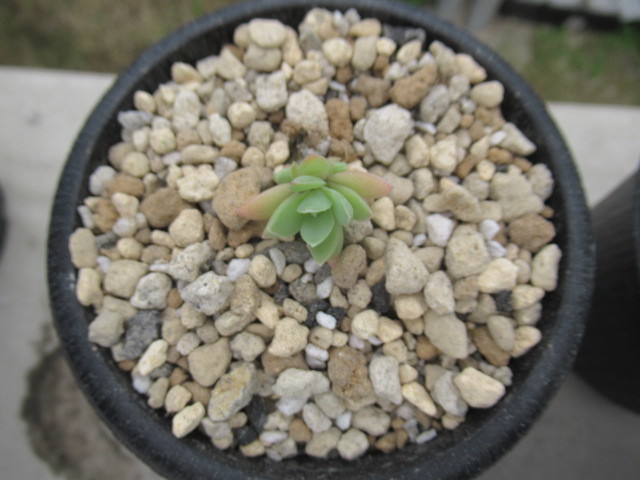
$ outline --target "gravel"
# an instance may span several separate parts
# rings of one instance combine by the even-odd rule
[[[108,161],[89,176],[88,196],[78,210],[83,223],[69,238],[70,259],[78,270],[75,288],[79,303],[96,311],[88,329],[89,341],[110,350],[151,408],[165,409],[177,438],[201,429],[218,449],[239,448],[244,455],[278,461],[298,455],[353,460],[374,449],[385,453],[410,443],[425,443],[461,425],[470,409],[492,407],[501,401],[513,379],[509,361],[526,354],[543,339],[536,325],[542,315],[545,295],[557,288],[561,250],[555,242],[554,212],[544,204],[555,188],[550,168],[525,159],[537,149],[521,130],[501,116],[504,88],[467,54],[458,54],[438,40],[427,44],[424,30],[382,25],[377,19],[361,18],[354,9],[343,14],[313,8],[296,31],[273,19],[256,19],[237,28],[231,44],[192,65],[178,62],[171,68],[172,82],[133,95],[136,109],[118,114],[123,140],[110,148]],[[337,261],[318,266],[302,241],[261,239],[265,222],[248,221],[235,213],[239,205],[271,185],[274,171],[313,152],[343,158],[353,170],[368,169],[394,185],[390,194],[371,203],[372,220],[351,223],[345,230],[345,248]]]

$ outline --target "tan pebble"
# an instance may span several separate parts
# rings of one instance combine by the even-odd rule
[[[376,335],[383,343],[388,343],[396,340],[401,338],[403,332],[403,328],[401,324],[396,321],[383,316],[381,316],[379,320],[378,327]]]
[[[285,317],[276,324],[274,338],[268,349],[271,354],[282,357],[289,357],[302,350],[306,345],[309,332],[308,328],[299,324],[294,318]]]
[[[140,279],[147,273],[149,267],[146,264],[132,260],[118,260],[111,263],[104,280],[104,288],[106,292],[121,298],[128,298],[132,296]]]
[[[485,327],[474,328],[472,332],[473,341],[479,351],[490,364],[497,366],[507,366],[510,358],[510,353],[504,350],[497,344],[487,328]]]
[[[351,326],[351,330],[353,334],[367,341],[369,338],[377,333],[379,324],[379,315],[373,310],[366,310],[354,315]]]
[[[512,292],[512,307],[517,310],[528,307],[540,301],[544,296],[545,292],[542,288],[529,285],[517,285]]]
[[[247,219],[237,216],[236,209],[260,192],[260,177],[254,168],[241,168],[230,173],[223,178],[213,196],[212,205],[221,222],[227,227],[231,229],[238,229],[242,227],[247,223]]]
[[[402,393],[404,398],[410,403],[425,413],[430,416],[435,416],[437,411],[436,406],[424,387],[417,382],[413,382],[405,383],[402,387]]]
[[[559,263],[563,254],[560,249],[556,244],[550,244],[541,249],[534,257],[531,263],[531,282],[534,286],[539,287],[546,291],[553,291],[557,287]]]
[[[400,365],[399,370],[399,379],[402,384],[411,382],[416,380],[419,376],[419,372],[415,368],[408,364],[405,363]]]
[[[505,393],[505,388],[503,384],[489,376],[471,367],[467,367],[460,373],[454,377],[453,382],[458,389],[463,398],[471,407],[478,408],[488,408],[496,404]]]
[[[362,97],[355,97],[351,99],[350,106],[350,112],[351,116],[354,121],[363,118],[364,114],[358,112],[362,112],[366,107],[367,102],[371,107],[376,108],[382,106],[388,101],[390,93],[391,85],[390,81],[363,74],[359,76],[354,88],[356,92],[360,93],[366,97],[366,103]]]
[[[181,385],[173,385],[168,391],[165,398],[164,405],[166,411],[170,413],[174,413],[179,411],[183,409],[191,399],[192,395],[191,392]]]
[[[148,397],[147,404],[152,408],[158,409],[164,405],[164,401],[169,385],[169,380],[165,377],[161,377],[154,382],[149,389],[147,393]]]
[[[511,240],[518,245],[534,253],[539,251],[542,247],[550,242],[555,235],[555,228],[551,222],[536,214],[527,214],[513,221],[509,225],[509,236]]]
[[[396,295],[394,302],[394,307],[399,318],[403,320],[406,319],[411,319],[421,317],[427,310],[429,308],[425,300],[425,296],[421,293],[415,293],[417,294],[401,295]]]
[[[211,386],[223,375],[231,361],[232,353],[229,344],[228,338],[223,338],[214,343],[201,346],[197,348],[189,354],[188,358],[189,370],[194,379],[203,386],[207,387]]]
[[[267,288],[273,286],[277,279],[275,267],[270,259],[264,255],[256,255],[251,262],[248,273],[260,288]]]
[[[309,342],[325,350],[329,349],[333,342],[334,336],[334,331],[322,326],[315,326],[311,331],[309,337]]]
[[[487,325],[490,333],[495,342],[502,350],[507,351],[513,350],[515,343],[515,333],[513,325],[513,320],[507,317],[499,315],[493,315],[488,318]]]
[[[273,354],[266,350],[261,356],[261,362],[265,372],[271,375],[277,375],[286,370],[292,368],[303,370],[308,370],[308,366],[305,361],[302,352],[298,352],[290,357],[281,357]]]
[[[150,226],[156,228],[163,228],[169,226],[179,214],[184,209],[188,207],[188,203],[183,200],[179,195],[177,191],[171,188],[163,188],[146,197],[142,202],[140,206],[140,211],[144,213]]]
[[[211,389],[204,387],[196,382],[188,381],[181,384],[190,392],[192,396],[192,401],[201,403],[207,406],[210,400],[211,393]]]
[[[418,358],[428,361],[433,360],[440,353],[438,349],[431,342],[425,335],[419,335],[417,338],[416,348],[415,350]]]
[[[532,326],[524,325],[519,327],[515,331],[515,344],[511,354],[515,359],[523,355],[540,342],[542,336],[541,331]]]
[[[282,280],[288,283],[291,283],[302,275],[303,271],[301,266],[297,264],[288,264],[284,269],[280,276]]]
[[[280,318],[279,310],[277,305],[271,301],[263,301],[261,305],[257,308],[255,312],[258,319],[266,326],[271,329],[274,329],[277,323]]]
[[[298,443],[306,443],[311,439],[312,433],[303,420],[299,418],[294,418],[291,423],[289,429],[289,433],[291,437]]]
[[[404,108],[411,109],[418,105],[426,95],[437,76],[437,69],[435,65],[429,64],[422,67],[417,71],[408,77],[402,78],[396,81],[390,91],[390,96],[393,101]]]
[[[98,255],[98,249],[95,237],[91,230],[86,228],[77,228],[69,239],[69,248],[72,262],[77,269],[95,267]]]
[[[243,455],[251,458],[260,456],[265,454],[266,449],[264,444],[258,439],[257,439],[252,442],[248,444],[239,447]]]
[[[182,438],[196,429],[205,414],[205,409],[203,405],[199,403],[194,404],[184,408],[173,417],[172,422],[172,433],[178,438]]]
[[[343,251],[332,269],[332,276],[335,285],[345,289],[349,289],[355,285],[359,274],[366,266],[366,251],[359,245],[353,244],[347,246]]]
[[[467,331],[464,323],[452,314],[439,315],[434,311],[428,311],[425,315],[425,333],[429,339],[437,348],[450,357],[461,359],[468,355],[468,345]]]

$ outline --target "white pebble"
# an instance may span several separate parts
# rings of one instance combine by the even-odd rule
[[[340,92],[346,92],[346,86],[343,84],[339,82],[335,81],[330,81],[329,84],[329,89],[334,90]]]
[[[329,355],[328,351],[321,348],[311,343],[309,343],[305,348],[305,352],[308,356],[319,360],[325,362],[329,359]]]
[[[111,263],[111,261],[108,257],[104,256],[98,256],[96,262],[97,260],[98,267],[105,273],[108,271]]]
[[[77,208],[77,212],[80,217],[83,227],[91,229],[95,228],[95,223],[91,209],[87,206],[83,205]]]
[[[335,423],[337,427],[344,431],[348,430],[350,428],[351,424],[352,412],[348,410],[346,410],[346,411],[342,413],[335,419]]]
[[[382,345],[383,342],[375,335],[373,335],[368,338],[368,342],[372,344],[370,345],[377,346]]]
[[[144,376],[134,372],[132,375],[132,385],[134,389],[137,393],[143,394],[147,393],[153,382],[149,376]]]
[[[494,132],[490,137],[490,141],[491,145],[497,145],[499,144],[506,138],[507,134],[505,131],[501,130]]]
[[[483,235],[487,241],[491,241],[500,230],[500,225],[494,220],[488,219],[484,219],[480,224],[480,231]]]
[[[282,251],[276,248],[272,248],[269,252],[269,255],[275,267],[277,275],[281,275],[286,267],[286,259]]]
[[[307,354],[305,354],[305,360],[308,366],[313,369],[318,370],[325,370],[326,368],[326,362],[319,359],[315,357],[313,357]]]
[[[313,275],[310,273],[306,273],[300,277],[300,281],[303,283],[310,283],[313,279]]]
[[[419,432],[417,421],[414,417],[413,419],[407,420],[404,425],[404,429],[406,430],[409,437],[410,441],[415,443],[416,440],[418,436]]]
[[[433,439],[437,436],[437,432],[436,430],[432,428],[421,433],[415,438],[415,443],[420,444],[426,443],[427,442]]]
[[[214,170],[215,174],[221,179],[233,171],[237,169],[237,163],[233,159],[226,157],[222,156],[215,159]]]
[[[423,233],[414,236],[412,243],[413,246],[416,247],[422,246],[426,242],[427,238],[427,235]]]
[[[426,220],[427,226],[427,232],[431,240],[435,245],[443,247],[447,246],[447,245],[455,226],[455,222],[449,218],[439,214],[433,214],[428,216]]]
[[[506,248],[497,241],[492,240],[487,243],[487,248],[490,255],[494,258],[501,258],[505,256],[506,252]]]
[[[416,129],[417,129],[423,132],[431,135],[435,135],[437,132],[437,128],[433,123],[421,122],[416,122],[415,125]]]
[[[365,340],[353,334],[351,334],[349,338],[349,346],[356,349],[361,350],[365,348]]]
[[[251,259],[232,259],[229,263],[227,270],[227,275],[232,281],[236,281],[239,277],[248,272],[251,263]]]
[[[304,262],[304,268],[306,272],[311,273],[315,273],[320,269],[320,265],[312,258],[310,258]]]
[[[318,312],[316,315],[316,320],[318,324],[322,326],[331,330],[335,329],[337,324],[336,318],[324,312]]]
[[[306,396],[298,397],[284,396],[279,399],[276,406],[281,413],[287,416],[291,416],[301,411],[303,407],[307,402],[308,398]]]
[[[265,431],[260,434],[260,440],[266,445],[272,445],[281,442],[287,438],[287,432],[276,430],[271,431]]]
[[[321,299],[325,299],[330,297],[333,286],[333,280],[331,276],[329,276],[323,281],[317,285],[316,292],[317,296]]]

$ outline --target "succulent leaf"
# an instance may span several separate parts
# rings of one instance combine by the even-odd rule
[[[349,188],[361,196],[368,199],[378,198],[388,194],[393,187],[390,183],[375,175],[366,172],[350,170],[350,171],[337,172],[329,176],[327,180],[332,183],[341,185]]]
[[[366,220],[370,218],[372,214],[370,207],[364,199],[357,193],[353,190],[342,185],[330,183],[329,187],[335,190],[344,196],[352,206],[353,210],[353,218],[356,220]]]
[[[266,220],[271,217],[282,202],[294,193],[290,184],[281,184],[273,187],[257,195],[236,210],[238,215],[251,220]]]
[[[324,180],[315,176],[309,175],[302,175],[295,178],[291,183],[291,187],[293,191],[298,192],[320,188],[326,184]]]
[[[274,174],[274,180],[277,184],[288,183],[292,182],[293,178],[293,172],[292,167],[288,167],[281,170]]]
[[[315,247],[327,239],[333,229],[335,222],[334,216],[330,210],[317,214],[315,217],[311,215],[305,215],[300,231],[302,239],[311,247]]]
[[[337,161],[333,163],[331,170],[331,174],[337,173],[340,172],[347,170],[348,166],[345,162],[344,162]]]
[[[299,175],[306,175],[318,177],[323,179],[332,172],[333,162],[325,158],[318,155],[309,155],[298,166],[296,173]]]
[[[320,189],[316,189],[307,193],[303,201],[297,206],[297,212],[301,214],[316,214],[330,209],[332,205],[329,199]]]
[[[277,238],[287,238],[296,234],[300,229],[305,216],[297,211],[298,206],[305,200],[307,194],[294,194],[285,200],[277,207],[266,226],[264,232],[265,236]]]
[[[343,243],[343,228],[337,223],[335,223],[333,228],[327,238],[323,242],[316,246],[310,246],[309,249],[314,259],[317,263],[322,264],[339,254],[342,249]]]
[[[346,198],[339,192],[330,188],[323,187],[322,190],[329,198],[332,204],[332,211],[336,220],[340,225],[345,226],[352,220],[354,211],[352,206]]]

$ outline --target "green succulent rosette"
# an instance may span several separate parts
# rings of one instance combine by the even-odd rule
[[[339,255],[342,250],[344,238],[344,228],[352,220],[365,220],[370,218],[372,214],[368,201],[388,194],[393,186],[378,176],[362,171],[348,170],[346,163],[311,154],[300,163],[279,171],[273,176],[277,185],[264,191],[239,208],[237,214],[252,220],[269,220],[263,233],[266,238],[286,239],[299,234],[306,243],[314,259],[321,264]]]

